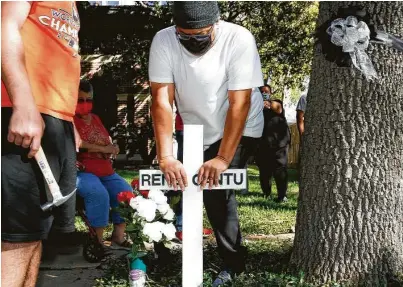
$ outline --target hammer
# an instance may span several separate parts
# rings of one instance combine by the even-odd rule
[[[42,205],[41,206],[41,210],[46,211],[55,206],[59,206],[66,202],[67,200],[75,194],[76,190],[75,188],[69,195],[63,196],[60,190],[60,188],[51,170],[43,150],[41,146],[35,156],[36,160],[47,183],[50,193],[47,192],[48,202]]]

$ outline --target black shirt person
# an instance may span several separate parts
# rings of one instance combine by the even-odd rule
[[[262,190],[265,196],[271,196],[271,182],[273,175],[277,184],[278,196],[277,200],[281,202],[286,201],[287,183],[288,178],[287,173],[288,149],[291,137],[288,125],[286,120],[282,101],[276,99],[271,101],[270,100],[270,105],[266,105],[264,111],[264,129],[262,137],[259,143],[259,147],[257,161],[260,173],[260,182]]]

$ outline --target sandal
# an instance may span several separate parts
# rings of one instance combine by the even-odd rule
[[[110,249],[117,250],[130,250],[132,248],[132,244],[129,240],[125,239],[123,242],[119,243],[115,242],[116,241],[111,241],[110,248]]]
[[[86,260],[87,261],[91,263],[97,263],[102,261],[110,255],[110,252],[107,247],[100,243],[96,241],[87,241],[84,245],[83,251],[83,255]]]

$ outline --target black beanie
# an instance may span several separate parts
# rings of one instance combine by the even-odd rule
[[[197,29],[206,27],[211,25],[215,23],[219,19],[220,15],[218,4],[216,1],[175,1],[173,4],[173,19],[176,25],[182,28],[187,29]]]

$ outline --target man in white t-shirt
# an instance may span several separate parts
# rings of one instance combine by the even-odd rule
[[[219,10],[217,2],[203,1],[177,2],[173,4],[174,25],[158,32],[153,40],[150,52],[149,72],[152,94],[152,113],[160,168],[170,184],[183,190],[186,185],[186,174],[181,163],[174,158],[172,152],[172,106],[174,99],[180,111],[184,124],[204,125],[205,162],[199,172],[199,183],[203,186],[218,185],[219,175],[230,167],[240,168],[245,165],[247,160],[254,152],[257,139],[261,137],[263,129],[263,103],[261,94],[257,88],[263,85],[260,61],[254,37],[248,30],[240,26],[219,20]],[[208,190],[204,192],[204,201],[208,217],[216,235],[219,253],[224,262],[223,270],[212,286],[220,286],[231,279],[233,274],[244,271],[245,250],[241,245],[241,236],[234,191]]]
[[[306,95],[302,95],[299,100],[297,104],[296,111],[297,112],[296,116],[297,122],[297,127],[301,138],[304,132],[304,116],[306,108]]]

